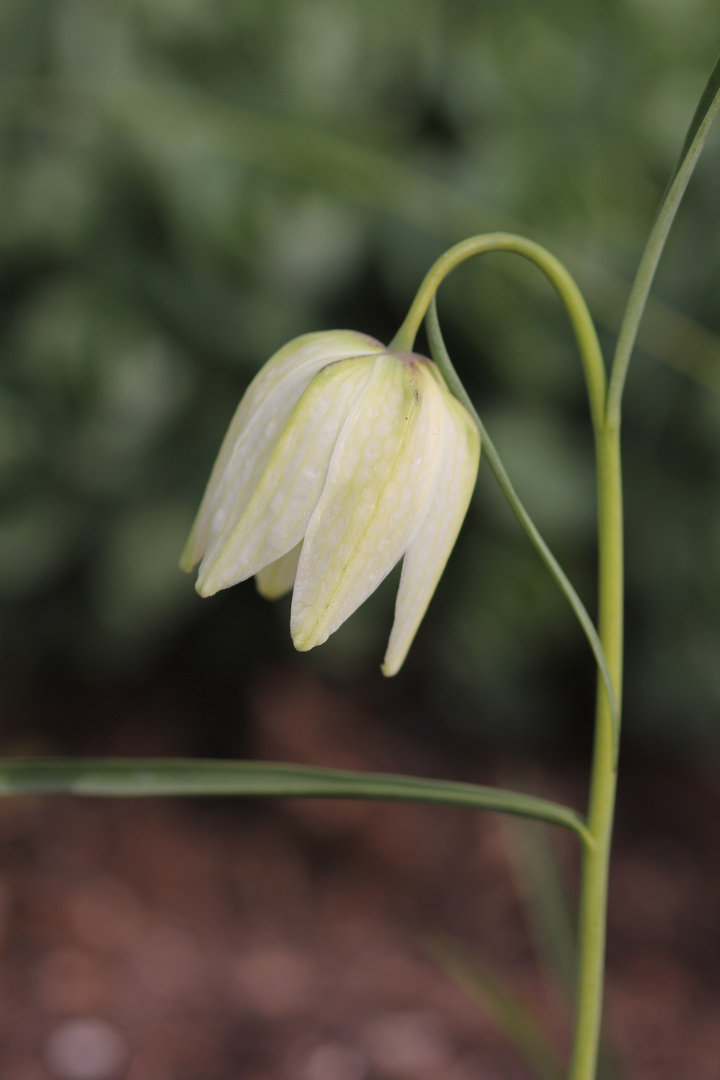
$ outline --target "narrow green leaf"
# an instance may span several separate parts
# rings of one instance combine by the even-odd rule
[[[668,193],[684,163],[690,154],[697,137],[708,122],[708,116],[712,120],[713,114],[720,89],[720,56],[711,72],[689,126],[679,157],[668,184]]]
[[[629,296],[618,337],[608,390],[607,415],[610,424],[619,426],[623,393],[629,364],[646,307],[649,294],[662,253],[676,214],[712,126],[720,110],[720,57],[712,71],[690,124],[681,154],[661,203],[641,258]]]
[[[514,818],[505,822],[511,855],[510,864],[518,880],[518,890],[525,912],[528,925],[542,969],[552,973],[563,990],[570,1011],[574,996],[577,973],[576,940],[576,927],[568,896],[568,889],[548,834],[542,825]],[[615,1048],[608,1034],[607,1026],[603,1023],[597,1074],[598,1080],[620,1080],[622,1073]]]
[[[39,794],[66,794],[107,797],[192,796],[311,797],[413,802],[461,806],[523,816],[567,828],[592,847],[594,842],[581,815],[569,808],[551,801],[500,789],[465,783],[382,774],[365,773],[273,763],[190,759],[34,759],[5,761],[0,764],[0,795]]]
[[[511,856],[510,864],[518,883],[518,891],[525,909],[526,919],[542,967],[555,977],[563,989],[568,1001],[572,1000],[575,988],[577,959],[576,952],[576,928],[555,854],[545,829],[533,823],[517,821],[507,821],[507,834]]]
[[[510,1044],[539,1080],[562,1080],[565,1073],[559,1054],[547,1037],[537,1020],[520,998],[497,980],[483,971],[451,937],[443,934],[435,937],[427,943],[426,950],[432,959],[490,1015]]]

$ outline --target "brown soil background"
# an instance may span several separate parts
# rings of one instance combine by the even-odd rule
[[[453,935],[486,971],[520,996],[548,1029],[561,1054],[568,1052],[567,1019],[561,992],[532,946],[512,833],[498,815],[439,808],[327,801],[94,800],[25,797],[0,803],[0,1078],[6,1080],[520,1080],[531,1075],[485,1011],[427,957],[426,942],[439,928]],[[631,765],[622,775],[611,887],[606,1021],[624,1080],[720,1080],[720,862],[717,855],[720,770],[715,763]],[[430,754],[338,692],[313,679],[287,675],[266,679],[252,696],[253,753],[264,758],[504,783],[529,769],[528,762],[490,762],[481,755]],[[579,766],[533,767],[533,783],[543,794],[583,807],[586,778]],[[553,846],[571,888],[576,888],[578,855],[573,838],[552,829]],[[142,736],[146,717],[134,715],[113,752],[158,753]]]

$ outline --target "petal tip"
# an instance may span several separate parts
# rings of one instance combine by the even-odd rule
[[[384,677],[394,677],[399,671],[401,664],[384,662],[381,666],[381,672]]]
[[[291,634],[294,648],[299,652],[306,652],[311,650],[318,642],[313,641],[309,635],[305,635],[298,633]]]
[[[321,628],[318,618],[312,613],[306,613],[304,617],[294,620],[291,612],[291,636],[295,649],[300,652],[306,652],[324,643],[330,635]]]
[[[213,595],[219,590],[220,586],[213,585],[212,581],[206,576],[199,576],[196,582],[195,587],[196,591],[201,597],[206,598]]]
[[[184,573],[191,573],[196,565],[189,556],[184,552],[178,563],[178,568]]]
[[[265,580],[259,574],[255,574],[255,584],[258,594],[265,599],[271,601],[278,600],[287,594],[293,585],[270,583]]]
[[[386,677],[392,677],[398,674],[406,659],[414,636],[414,632],[411,639],[401,643],[391,640],[388,645],[381,667],[381,673]]]
[[[200,560],[202,556],[195,551],[197,546],[196,537],[196,529],[194,526],[186,542],[181,554],[178,565],[180,570],[186,573],[190,573]]]

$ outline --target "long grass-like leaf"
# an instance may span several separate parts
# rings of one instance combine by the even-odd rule
[[[662,200],[641,259],[630,293],[619,333],[608,389],[607,414],[611,423],[619,425],[622,399],[628,368],[656,271],[676,214],[712,126],[720,112],[720,57],[712,71],[691,122],[679,160],[673,173],[667,190]]]
[[[426,945],[428,955],[487,1012],[512,1046],[538,1080],[563,1080],[564,1070],[560,1055],[545,1034],[541,1026],[521,999],[503,984],[483,970],[454,939],[444,934],[433,937]]]
[[[567,828],[592,847],[593,841],[580,814],[569,808],[551,801],[491,787],[458,782],[260,762],[189,759],[37,759],[0,762],[0,795],[41,794],[68,794],[105,797],[194,796],[302,797],[341,798],[445,804],[519,815]]]

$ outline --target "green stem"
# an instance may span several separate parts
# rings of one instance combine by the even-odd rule
[[[602,1012],[606,928],[607,890],[617,774],[617,760],[612,718],[604,688],[599,684],[596,705],[595,737],[590,787],[588,823],[595,842],[594,850],[586,849],[583,860],[579,928],[579,957],[574,1047],[569,1080],[593,1080],[596,1071]],[[623,522],[621,464],[619,428],[607,423],[602,430],[598,445],[599,570],[599,630],[618,702],[622,692],[623,611]]]
[[[411,351],[417,333],[439,285],[450,272],[467,259],[490,252],[505,251],[518,254],[531,261],[542,270],[558,293],[568,312],[578,344],[587,384],[593,428],[597,432],[603,425],[606,391],[606,374],[601,352],[594,326],[583,297],[574,281],[563,265],[542,246],[521,236],[500,232],[473,237],[454,245],[439,258],[427,273],[404,321],[389,347],[401,351]]]
[[[492,250],[511,250],[530,258],[547,274],[563,300],[574,327],[587,380],[596,449],[598,499],[599,599],[599,637],[604,664],[599,664],[594,747],[590,785],[588,824],[594,843],[585,847],[583,858],[575,1030],[570,1080],[593,1080],[596,1073],[603,999],[608,875],[615,799],[622,677],[623,619],[623,526],[620,439],[619,424],[607,415],[605,371],[597,338],[583,298],[564,268],[541,248],[521,238],[498,234],[470,240],[453,248],[437,262],[426,277],[393,346],[400,349],[410,349],[424,312],[430,307],[428,333],[438,362],[452,389],[478,419],[444,349],[434,306],[434,294],[445,275],[465,258]],[[526,528],[515,494],[494,449],[481,427],[489,460],[509,500]]]
[[[172,759],[30,759],[0,762],[0,795],[41,794],[67,794],[102,797],[214,796],[341,798],[442,804],[513,814],[563,827],[575,833],[585,845],[593,843],[583,819],[576,811],[555,802],[502,789],[458,782],[261,762]]]
[[[623,540],[620,429],[622,397],[630,359],[655,272],[671,226],[714,119],[720,111],[720,59],[712,71],[692,121],[678,163],[648,239],[629,298],[617,344],[607,396],[606,414],[598,438],[599,562],[599,631],[619,702],[621,698],[623,630]],[[615,796],[617,759],[614,753],[612,723],[605,694],[598,690],[595,737],[591,779],[588,822],[596,847],[584,849],[579,930],[580,947],[576,1025],[570,1080],[592,1080],[595,1076],[601,1022],[608,877]]]

